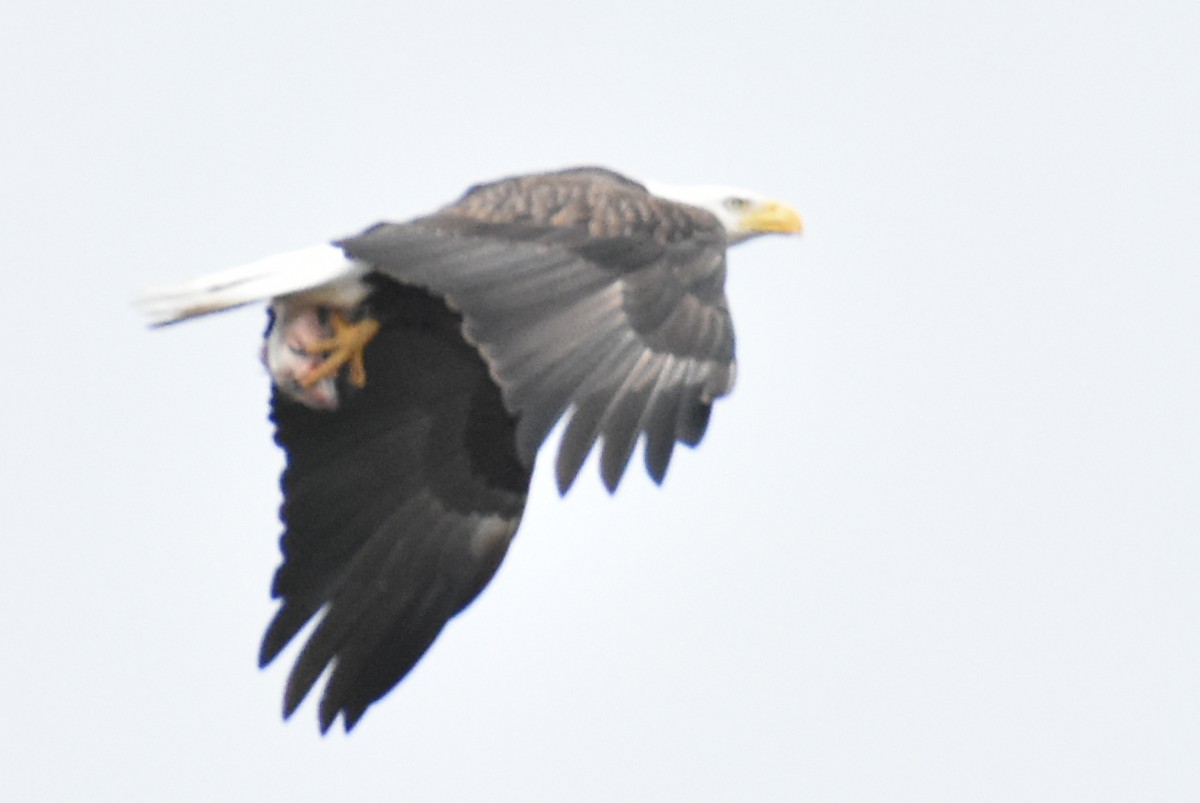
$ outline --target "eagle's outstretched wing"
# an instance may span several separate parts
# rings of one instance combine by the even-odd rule
[[[288,460],[282,483],[285,500],[281,512],[286,530],[280,542],[284,558],[271,589],[282,603],[264,638],[259,661],[267,665],[316,612],[325,609],[290,675],[284,702],[285,716],[295,709],[328,664],[334,665],[318,712],[323,731],[341,711],[347,730],[417,662],[448,620],[469,603],[489,581],[503,557],[523,511],[531,470],[515,455],[515,419],[507,413],[479,353],[462,339],[460,319],[439,300],[420,290],[384,282],[371,298],[382,327],[365,354],[370,381],[362,390],[348,388],[337,411],[316,411],[275,392],[272,416]]]
[[[292,671],[285,697],[285,715],[295,709],[328,664],[333,666],[318,713],[324,730],[340,711],[347,728],[411,669],[447,621],[475,597],[496,570],[519,520],[537,449],[560,415],[572,409],[557,464],[560,489],[568,488],[597,437],[603,438],[602,475],[610,490],[616,487],[640,433],[647,434],[646,462],[653,479],[661,481],[676,440],[694,445],[703,434],[712,400],[732,383],[733,339],[722,289],[725,244],[718,222],[702,218],[671,240],[656,238],[652,209],[598,238],[585,225],[483,220],[453,209],[407,224],[382,224],[338,244],[365,271],[370,289],[362,309],[382,326],[364,352],[367,383],[355,389],[341,376],[336,411],[312,410],[276,390],[272,415],[289,463],[283,479],[284,558],[272,590],[283,602],[265,637],[260,660],[268,664],[317,611],[325,610]]]
[[[663,479],[675,442],[696,444],[704,432],[713,400],[731,390],[734,379],[734,333],[724,292],[726,237],[720,222],[705,211],[657,199],[638,185],[584,172],[561,177],[558,182],[527,187],[518,179],[477,188],[458,203],[434,215],[404,224],[383,224],[339,243],[349,257],[396,281],[429,289],[463,314],[465,335],[482,353],[510,411],[518,416],[517,451],[530,466],[539,446],[564,412],[572,411],[557,457],[556,474],[560,492],[569,488],[596,439],[603,438],[601,474],[609,491],[617,486],[639,437],[644,432],[646,467],[656,482]]]

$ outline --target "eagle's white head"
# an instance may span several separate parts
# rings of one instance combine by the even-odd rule
[[[730,244],[736,244],[756,236],[769,233],[799,234],[803,227],[802,219],[795,209],[779,201],[748,190],[718,185],[680,186],[645,181],[646,188],[656,196],[703,209],[714,215],[724,226]]]

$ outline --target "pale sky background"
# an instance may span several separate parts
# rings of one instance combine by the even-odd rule
[[[1192,801],[1200,799],[1200,42],[1200,5],[1181,2],[639,2],[635,3],[145,2],[10,4],[0,13],[0,206],[9,319],[0,425],[4,557],[0,564],[0,785],[13,801],[936,801]],[[257,307],[164,331],[148,332],[129,305],[135,291],[434,209],[482,178],[591,162],[666,182],[737,184],[787,199],[806,215],[805,237],[756,241],[732,252],[729,289],[739,336],[739,387],[718,405],[702,447],[678,453],[661,490],[635,470],[611,500],[590,466],[565,501],[540,470],[523,527],[497,579],[352,735],[318,736],[312,699],[285,725],[278,716],[287,660],[262,673],[254,666],[277,559],[279,454],[266,421],[268,385],[255,356],[265,316]]]

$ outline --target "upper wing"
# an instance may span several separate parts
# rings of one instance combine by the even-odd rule
[[[604,439],[600,473],[609,491],[616,488],[640,434],[644,433],[647,472],[658,482],[663,478],[676,440],[695,445],[704,434],[712,401],[730,390],[734,379],[734,333],[724,293],[725,237],[718,223],[701,218],[666,221],[651,205],[638,207],[637,226],[597,236],[595,209],[589,223],[542,223],[521,219],[492,222],[455,209],[404,224],[382,224],[338,243],[348,256],[401,283],[427,288],[462,313],[466,337],[478,346],[502,392],[507,408],[518,417],[517,446],[521,459],[530,466],[542,441],[565,411],[573,410],[558,453],[556,474],[560,492],[568,489],[596,439]]]
[[[259,662],[266,666],[319,609],[325,610],[291,672],[285,696],[284,715],[292,713],[329,663],[333,667],[319,709],[321,730],[326,730],[340,711],[348,731],[367,708],[400,680],[427,649],[447,621],[469,603],[488,582],[501,561],[523,511],[530,473],[517,457],[514,444],[515,425],[476,350],[462,339],[460,318],[422,290],[384,282],[369,301],[382,326],[365,355],[368,382],[365,388],[342,387],[343,402],[335,412],[310,410],[275,391],[272,403],[277,439],[289,458],[283,478],[284,561],[275,576],[272,593],[283,601],[264,638]]]

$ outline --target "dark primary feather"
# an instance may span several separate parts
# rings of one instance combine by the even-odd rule
[[[675,442],[696,443],[712,401],[732,388],[735,338],[724,292],[726,238],[722,226],[709,213],[650,196],[640,185],[604,170],[584,169],[553,175],[516,178],[474,187],[460,201],[430,216],[402,224],[382,224],[338,243],[348,253],[393,280],[426,288],[462,312],[466,337],[479,348],[501,390],[507,409],[518,417],[517,452],[528,466],[557,419],[568,413],[570,421],[559,452],[557,477],[560,490],[567,490],[596,440],[602,440],[601,475],[609,491],[616,488],[639,436],[645,434],[647,470],[656,481],[662,481]]]
[[[275,393],[273,412],[278,440],[289,456],[283,479],[284,561],[276,575],[272,592],[283,602],[264,639],[259,661],[269,663],[314,613],[325,610],[293,669],[285,697],[285,715],[292,712],[328,665],[334,666],[320,706],[320,727],[325,731],[340,711],[347,729],[416,663],[446,622],[477,595],[498,567],[523,511],[530,472],[516,457],[513,417],[507,413],[477,351],[462,340],[459,317],[423,291],[385,282],[367,303],[384,325],[365,355],[369,384],[361,390],[342,387],[348,398],[335,413],[312,411]]]

